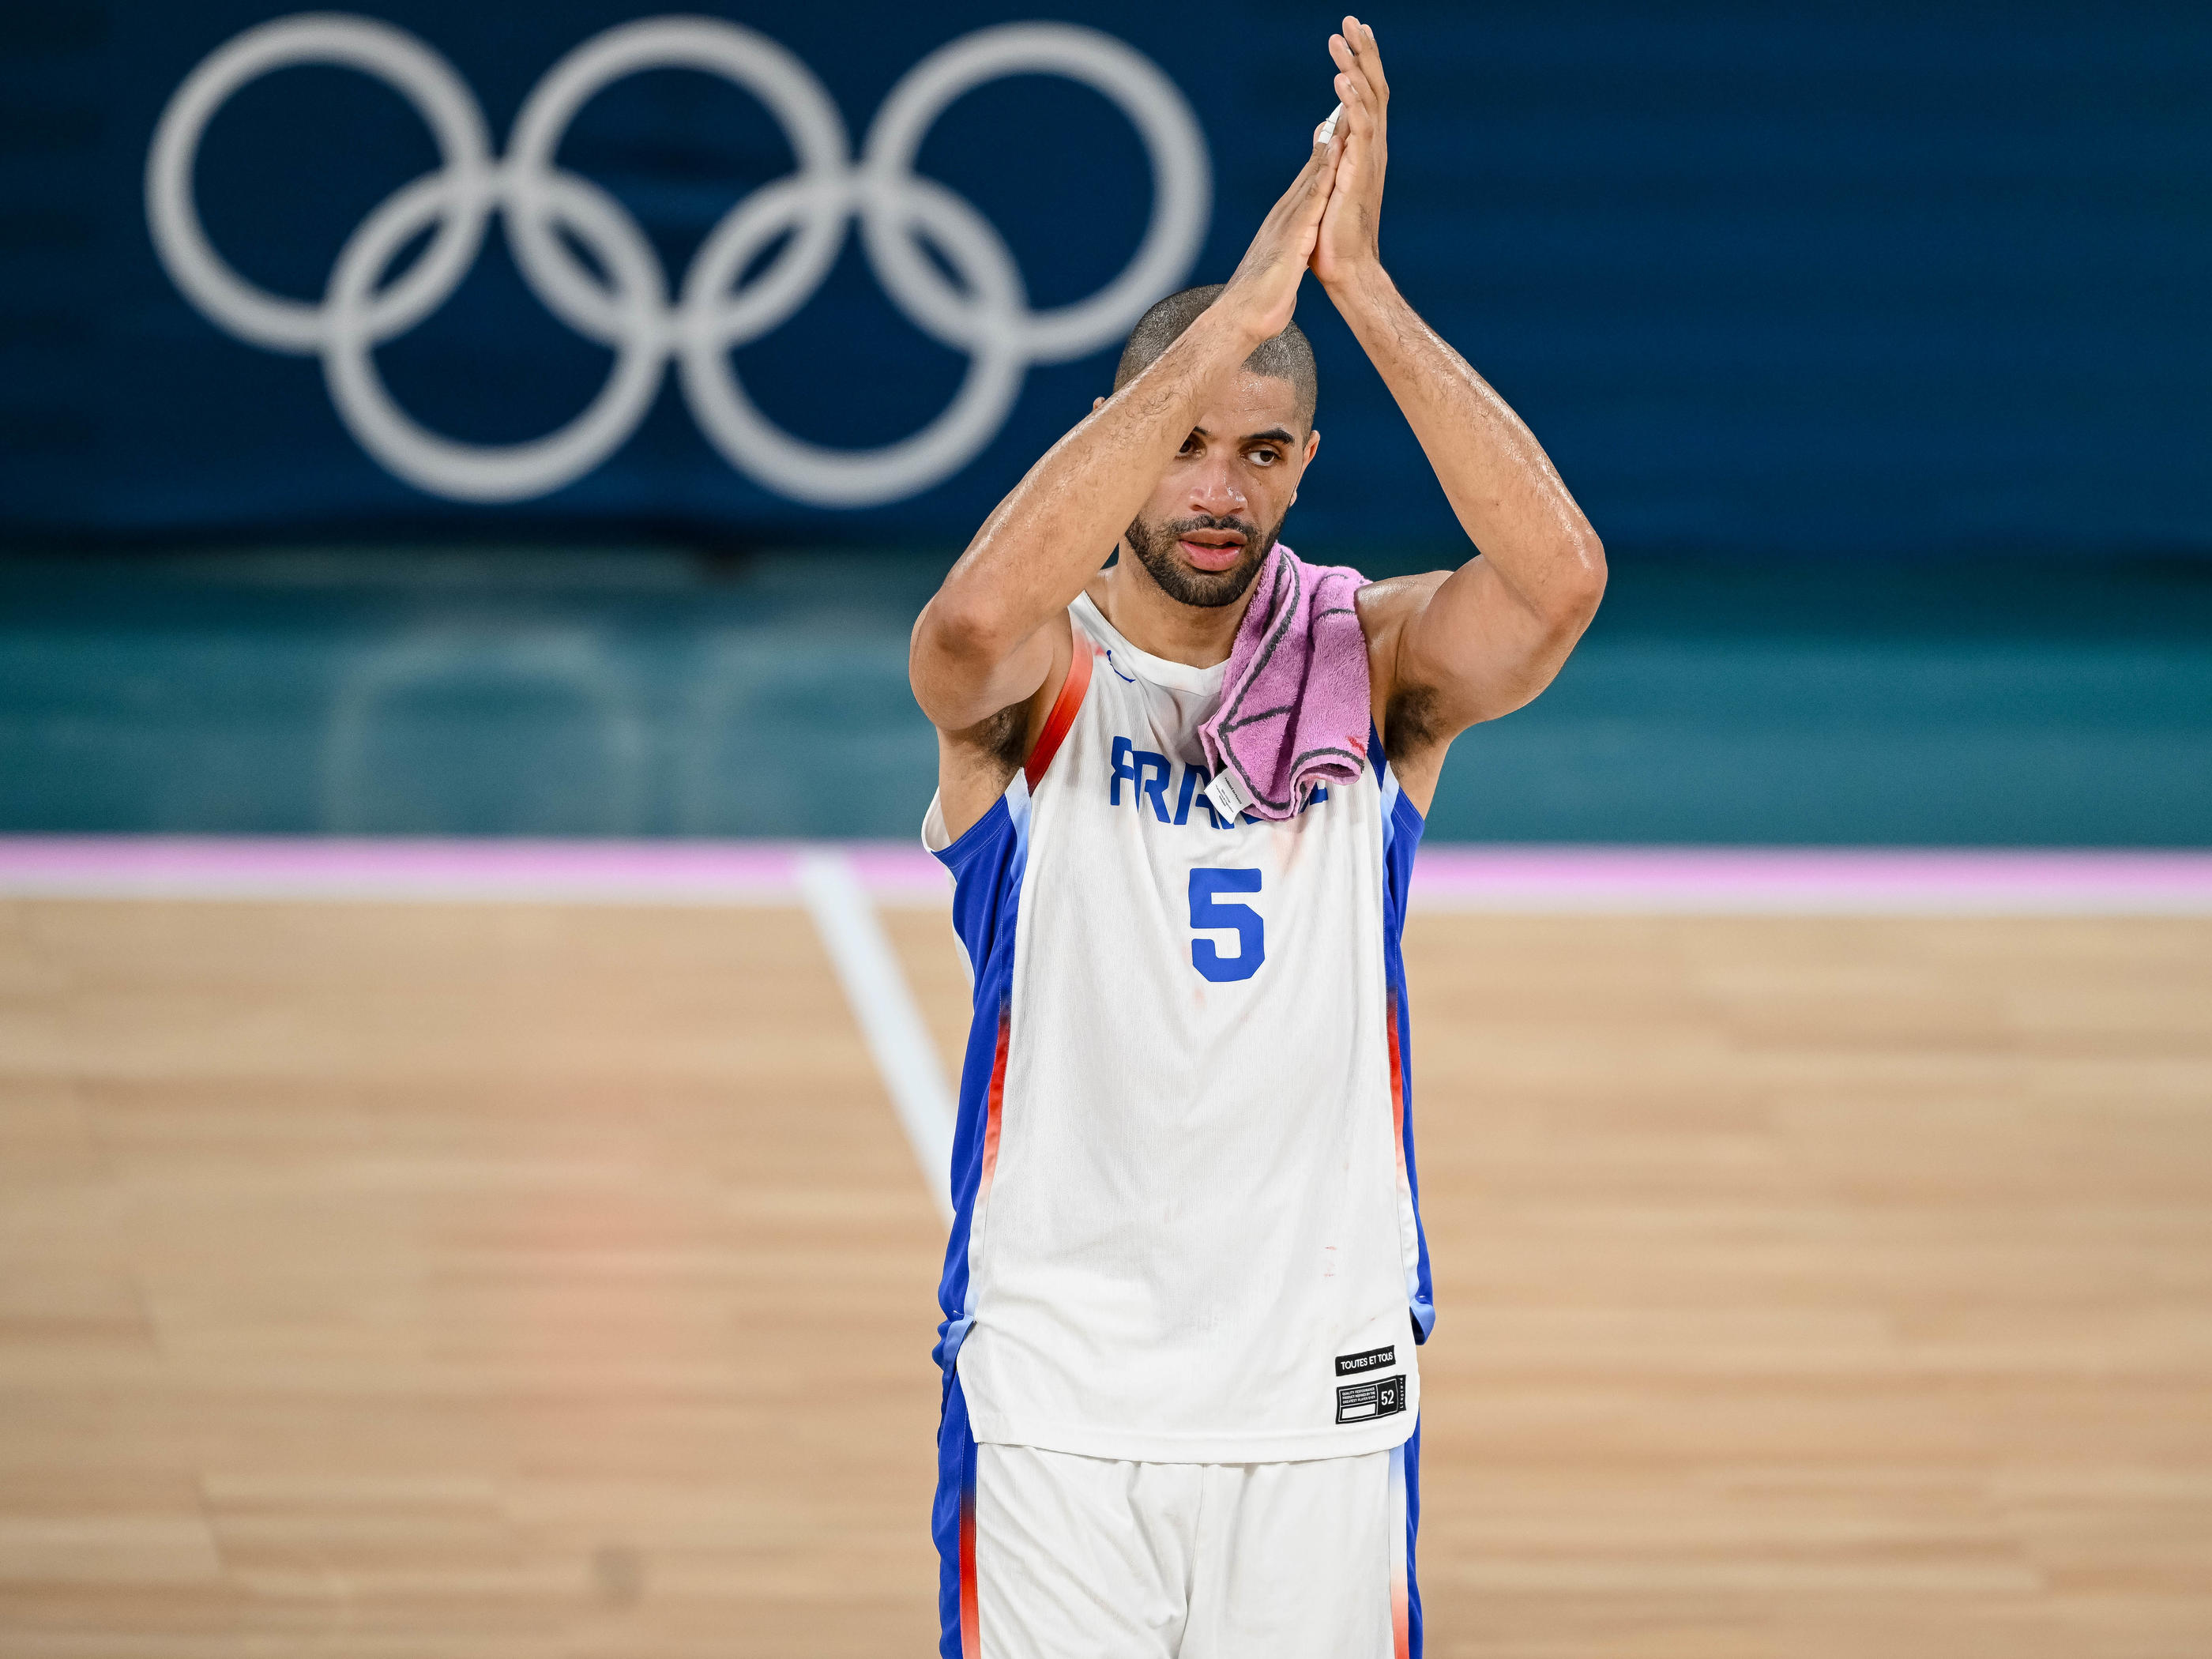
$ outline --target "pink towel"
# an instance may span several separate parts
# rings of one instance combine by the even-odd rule
[[[1247,811],[1255,818],[1280,822],[1303,810],[1313,789],[1328,782],[1355,781],[1364,765],[1371,720],[1370,665],[1366,641],[1354,607],[1354,596],[1366,580],[1354,568],[1308,564],[1277,542],[1263,565],[1229,658],[1219,707],[1200,728],[1201,744],[1214,775],[1206,793],[1227,817]]]

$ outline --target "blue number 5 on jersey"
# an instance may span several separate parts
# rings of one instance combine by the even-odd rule
[[[1224,893],[1258,893],[1261,887],[1261,872],[1255,868],[1193,868],[1188,876],[1189,922],[1194,930],[1233,930],[1237,939],[1237,954],[1223,957],[1212,939],[1194,938],[1191,947],[1193,966],[1201,976],[1212,982],[1231,982],[1251,978],[1265,959],[1264,918],[1243,903],[1222,901],[1218,896]]]

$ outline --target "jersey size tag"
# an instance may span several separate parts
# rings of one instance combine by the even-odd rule
[[[1336,1422],[1340,1425],[1361,1422],[1400,1413],[1406,1408],[1406,1378],[1401,1375],[1360,1383],[1340,1386],[1336,1389],[1337,1403]]]
[[[1253,798],[1232,772],[1225,767],[1207,783],[1203,793],[1212,803],[1216,811],[1224,822],[1232,823],[1253,804]]]
[[[1393,1345],[1358,1353],[1337,1356],[1334,1360],[1335,1373],[1340,1376],[1354,1376],[1391,1366],[1395,1363],[1395,1348]]]

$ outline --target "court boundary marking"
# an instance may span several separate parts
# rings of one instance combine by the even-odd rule
[[[904,972],[852,859],[840,851],[815,850],[799,854],[797,878],[801,896],[829,954],[944,1225],[953,1219],[949,1183],[957,1108],[937,1052]]]
[[[881,842],[441,840],[336,838],[0,836],[0,897],[512,902],[750,907],[808,904],[806,883],[827,855],[875,905],[940,908],[949,901],[949,876],[918,846]],[[2187,916],[2212,915],[2212,851],[1490,846],[1441,844],[1421,849],[1411,890],[1416,912],[1773,915]]]

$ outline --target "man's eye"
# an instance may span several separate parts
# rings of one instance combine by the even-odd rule
[[[1251,459],[1257,464],[1263,465],[1272,465],[1279,458],[1279,452],[1263,447],[1251,452]]]

